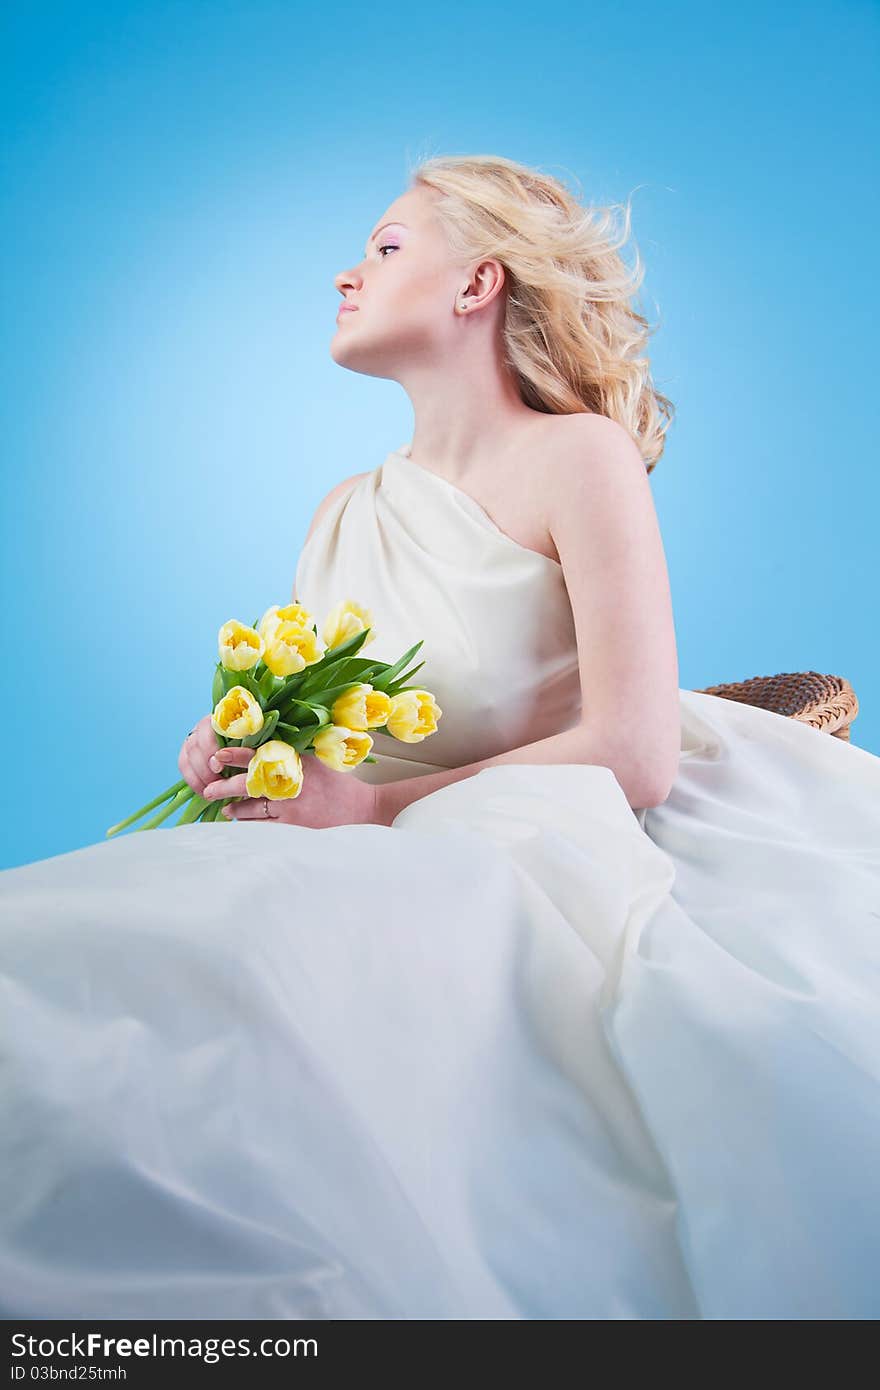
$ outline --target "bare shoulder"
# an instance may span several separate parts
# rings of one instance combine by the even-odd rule
[[[637,464],[648,477],[647,468],[636,442],[625,427],[607,416],[591,412],[549,416],[547,437],[551,447],[551,460],[556,470],[568,471],[578,467],[587,472],[606,467],[626,468],[628,464]]]
[[[334,485],[318,505],[305,539],[306,543],[321,521],[324,515],[337,498],[348,492],[357,481],[367,476],[367,470],[349,477]]]
[[[549,417],[545,436],[547,444],[540,479],[545,525],[557,545],[557,532],[570,526],[574,515],[582,526],[593,516],[603,525],[602,506],[620,504],[624,506],[635,497],[652,500],[648,470],[637,443],[622,425],[603,414],[583,413]]]

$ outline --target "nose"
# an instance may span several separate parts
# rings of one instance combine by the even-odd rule
[[[334,277],[334,284],[343,296],[346,296],[347,290],[358,287],[361,282],[357,272],[352,270],[345,270]]]

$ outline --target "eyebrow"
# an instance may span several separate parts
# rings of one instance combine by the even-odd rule
[[[369,238],[364,253],[366,256],[370,245],[380,233],[384,229],[389,226],[400,226],[406,228],[408,225],[401,222],[393,221],[383,224],[372,233]]]

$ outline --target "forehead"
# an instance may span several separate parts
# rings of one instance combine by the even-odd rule
[[[381,228],[390,223],[401,224],[408,230],[427,230],[429,211],[424,204],[420,190],[413,190],[393,201],[377,220],[371,231],[367,243],[367,247]]]

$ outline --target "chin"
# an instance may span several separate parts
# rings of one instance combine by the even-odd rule
[[[359,348],[355,343],[346,343],[338,331],[331,340],[329,350],[332,359],[337,365],[362,374],[382,378],[390,378],[391,374],[386,365],[382,364],[377,354],[364,347]]]
[[[338,331],[334,335],[330,342],[329,350],[331,358],[339,365],[344,366],[352,365],[349,360],[350,356],[346,349],[346,345],[340,341],[340,336]]]

